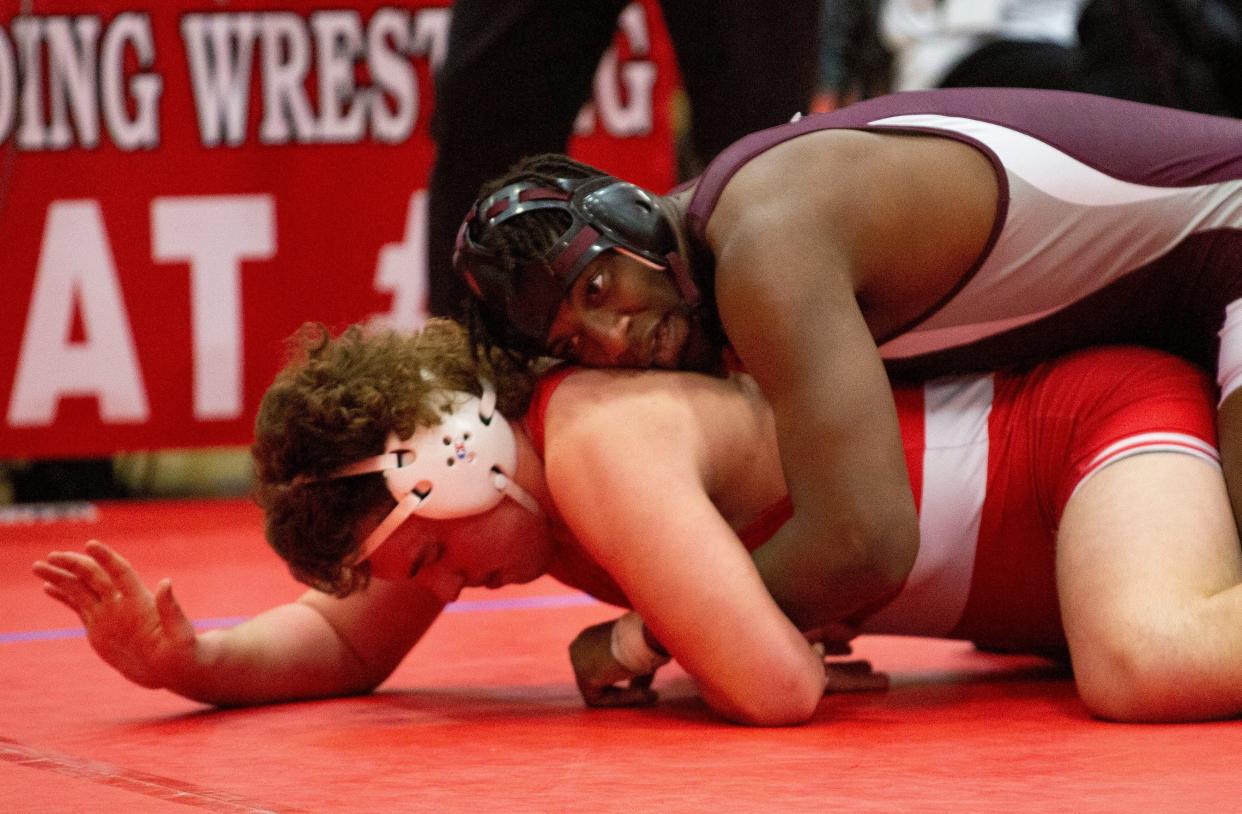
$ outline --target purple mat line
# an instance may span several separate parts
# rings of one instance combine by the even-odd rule
[[[578,593],[564,595],[521,597],[506,599],[456,601],[446,607],[445,612],[469,612],[566,607],[596,604],[597,600],[585,594]],[[0,644],[9,644],[85,637],[85,630],[81,628],[58,628],[43,630],[0,633]],[[196,620],[192,623],[196,629],[208,629],[232,626],[244,621],[249,617],[237,616]]]

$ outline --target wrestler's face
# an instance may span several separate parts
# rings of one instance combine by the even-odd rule
[[[434,520],[413,516],[400,526],[369,558],[371,574],[376,579],[397,580],[412,579],[445,603],[454,601],[464,587],[497,588],[505,584],[530,582],[547,571],[553,552],[547,519],[535,515],[512,500],[507,499],[483,514],[448,520]],[[377,514],[376,523],[383,515],[386,510]]]
[[[707,339],[700,320],[680,295],[669,271],[622,249],[604,251],[594,259],[578,277],[559,309],[549,332],[547,347],[552,356],[588,366],[712,370],[718,365],[719,353]]]

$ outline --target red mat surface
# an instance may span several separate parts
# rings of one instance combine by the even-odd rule
[[[29,564],[53,548],[78,547],[91,536],[117,546],[151,583],[169,575],[190,618],[210,626],[250,615],[301,593],[262,541],[259,511],[244,502],[102,504],[79,519],[0,524],[0,772],[5,812],[174,812],[192,808],[222,812],[539,811],[798,811],[1211,812],[1240,810],[1242,723],[1153,726],[1107,724],[1087,717],[1068,677],[1036,659],[984,655],[961,643],[867,636],[856,650],[893,676],[889,692],[827,697],[813,722],[798,728],[760,730],[729,725],[711,716],[675,665],[660,672],[661,704],[644,710],[589,710],[580,705],[565,650],[577,630],[616,613],[549,580],[493,592],[471,591],[449,610],[378,693],[366,697],[223,711],[129,684],[94,656],[70,612],[43,596]]]

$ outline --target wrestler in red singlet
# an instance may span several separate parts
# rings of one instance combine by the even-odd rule
[[[1148,349],[1091,348],[1025,372],[952,377],[894,389],[908,468],[919,509],[921,542],[916,563],[900,595],[861,624],[864,632],[962,638],[1004,650],[1053,653],[1064,649],[1055,578],[1055,539],[1061,513],[1077,486],[1101,468],[1128,455],[1156,451],[1192,454],[1216,465],[1214,392],[1203,373],[1180,359]],[[612,580],[579,549],[573,549],[551,567],[552,575],[605,601],[625,606],[625,599]],[[576,368],[564,367],[544,378],[525,421],[537,448],[542,455],[544,416],[552,392]],[[790,504],[783,500],[738,534],[750,549],[757,547],[789,517]]]

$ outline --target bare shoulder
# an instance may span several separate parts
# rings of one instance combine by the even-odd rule
[[[867,212],[874,210],[875,176],[880,171],[875,156],[881,137],[856,131],[826,131],[804,135],[766,150],[743,166],[727,183],[707,224],[706,237],[715,257],[717,291],[723,312],[736,294],[744,304],[777,291],[806,291],[808,286],[821,286],[838,272],[844,289],[852,289],[852,273],[856,265],[855,258],[869,231]],[[782,280],[788,285],[772,286],[773,278]]]
[[[672,371],[580,368],[561,381],[548,403],[546,417],[549,437],[571,431],[598,430],[602,423],[623,434],[630,422],[642,419],[659,421],[663,417],[678,418],[711,406],[725,406],[731,403],[741,404],[758,397],[748,376],[716,377],[695,373]]]
[[[722,310],[749,308],[757,298],[784,292],[854,293],[903,317],[937,299],[975,262],[992,231],[998,198],[998,181],[990,160],[975,148],[942,136],[833,130],[802,135],[764,152],[742,167],[725,187],[707,226],[707,237],[716,258],[717,285]],[[785,299],[773,304],[782,311],[799,304]],[[771,286],[774,275],[788,285]]]
[[[719,437],[743,431],[751,432],[767,420],[768,408],[752,378],[742,375],[722,378],[687,372],[582,369],[565,378],[549,401],[545,422],[549,476],[564,465],[581,466],[599,454],[637,458],[656,449],[665,452],[677,450],[679,455],[662,455],[663,460],[699,460]]]
[[[877,158],[885,136],[846,129],[809,133],[774,146],[756,156],[740,168],[725,185],[708,224],[708,240],[716,245],[714,238],[726,237],[728,232],[755,224],[767,227],[789,223],[792,217],[824,211],[824,207],[851,210],[858,197],[870,189],[873,174],[882,168]]]

